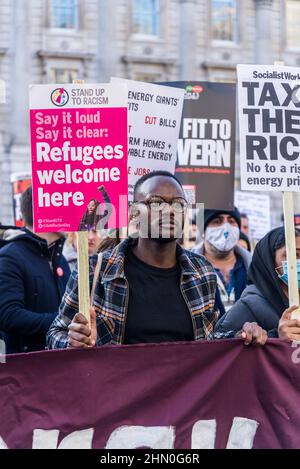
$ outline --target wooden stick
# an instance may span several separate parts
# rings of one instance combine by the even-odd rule
[[[293,192],[283,192],[284,225],[285,227],[285,240],[287,256],[288,268],[288,281],[289,303],[290,307],[294,305],[299,305],[299,294],[297,272],[296,242],[295,232],[294,215]],[[300,319],[300,308],[296,309],[292,314],[292,319]],[[285,65],[284,61],[275,61],[274,64],[276,66],[283,66]]]
[[[288,281],[289,303],[290,307],[294,305],[299,305],[299,294],[298,283],[297,268],[296,247],[295,232],[294,217],[293,196],[293,192],[283,192],[284,223],[285,229],[286,251],[287,255],[288,269]],[[300,319],[300,308],[292,312],[292,319]]]
[[[87,320],[90,327],[90,296],[89,273],[89,265],[88,242],[88,231],[81,231],[77,233],[77,244],[78,266],[78,284],[79,306],[79,312],[83,314]],[[73,80],[73,84],[84,84],[84,80]]]
[[[77,233],[77,244],[78,266],[78,281],[79,303],[79,312],[83,314],[90,325],[90,296],[89,273],[89,265],[88,242],[88,231],[81,231]]]

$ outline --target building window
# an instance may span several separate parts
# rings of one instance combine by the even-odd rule
[[[133,34],[139,34],[157,36],[159,35],[159,0],[133,0]]]
[[[138,73],[135,73],[132,79],[137,81],[141,81],[147,83],[153,83],[163,81],[163,78],[161,74],[157,73],[153,73],[141,72],[142,73],[136,72]]]
[[[78,29],[78,0],[50,0],[50,26],[53,28]]]
[[[300,0],[287,0],[286,3],[286,44],[288,48],[300,48]]]
[[[75,69],[52,68],[51,68],[49,72],[49,77],[50,83],[54,83],[63,84],[72,83],[73,81],[74,80],[78,78],[78,71],[79,70]]]
[[[237,4],[236,0],[212,0],[211,4],[212,8],[212,39],[218,41],[227,41],[236,43],[238,42],[237,19]]]

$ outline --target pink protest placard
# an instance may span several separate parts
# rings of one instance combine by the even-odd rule
[[[31,85],[30,90],[30,116],[31,138],[32,177],[34,212],[34,228],[35,232],[80,231],[93,229],[118,228],[127,225],[128,190],[127,161],[127,90],[125,86],[107,84],[91,85],[74,84],[72,85]]]

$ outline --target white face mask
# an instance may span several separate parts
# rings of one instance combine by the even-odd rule
[[[238,227],[233,226],[226,222],[220,226],[216,227],[208,227],[205,232],[205,240],[214,246],[218,251],[223,252],[227,252],[231,250],[238,243],[240,232]]]

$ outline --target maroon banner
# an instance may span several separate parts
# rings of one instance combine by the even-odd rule
[[[209,448],[300,448],[300,349],[278,340],[270,340],[264,348],[245,347],[239,339],[222,341],[123,346],[105,346],[99,349],[51,351],[20,355],[8,356],[6,363],[0,364],[0,448],[119,448],[192,449]]]

